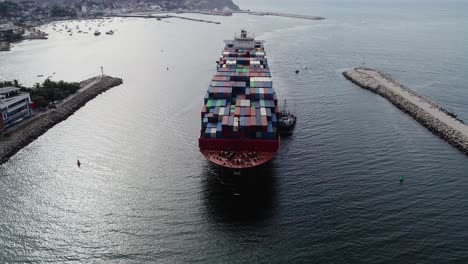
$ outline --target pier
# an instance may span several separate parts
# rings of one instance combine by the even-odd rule
[[[113,15],[109,15],[109,17],[135,18],[149,18],[162,19],[175,18],[193,21],[200,22],[216,24],[221,24],[221,22],[214,21],[208,20],[191,18],[179,15],[172,15],[161,13],[157,15],[152,14],[148,14],[148,12],[141,12],[143,13],[121,14]],[[233,11],[233,13],[254,15],[259,16],[274,16],[290,18],[310,20],[321,20],[325,19],[324,17],[307,15],[286,13],[270,12],[263,12],[247,11],[244,10],[240,11]],[[212,15],[201,11],[183,11],[179,14],[187,14],[188,13],[193,14]]]
[[[382,96],[388,100],[397,107],[411,116],[433,133],[468,155],[468,128],[463,121],[459,119],[452,113],[441,106],[433,102],[428,98],[413,91],[386,74],[376,70],[367,68],[356,68],[342,73],[347,79],[359,86]]]
[[[110,15],[110,17],[130,18],[138,18],[157,19],[161,20],[163,19],[176,18],[180,19],[206,23],[215,24],[221,24],[221,22],[214,21],[208,20],[191,18],[178,15],[157,15],[139,14],[122,14],[118,15]]]
[[[92,99],[111,88],[119,85],[123,83],[122,79],[108,76],[99,76],[80,82],[80,90],[75,94],[70,96],[60,103],[56,105],[57,108],[46,112],[37,114],[30,118],[21,122],[17,126],[7,130],[0,137],[0,164],[5,162],[23,148],[43,134],[49,129],[66,119]]]
[[[235,13],[246,13],[251,15],[264,16],[274,16],[290,18],[302,19],[309,20],[322,20],[326,18],[324,18],[319,16],[315,16],[296,14],[285,13],[271,12],[263,12],[245,11],[239,11]]]

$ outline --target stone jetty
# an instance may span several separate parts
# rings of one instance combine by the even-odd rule
[[[100,94],[111,88],[119,85],[123,83],[122,79],[108,76],[101,76],[91,78],[80,83],[80,90],[75,94],[67,98],[56,106],[58,107],[42,114],[38,114],[19,124],[17,126],[13,131],[7,131],[0,139],[0,164],[4,163],[21,149],[33,141],[46,132],[46,131],[67,118],[88,102]]]
[[[116,14],[114,15],[109,15],[109,17],[131,18],[144,18],[149,19],[153,18],[161,20],[163,19],[167,19],[174,18],[192,21],[199,22],[214,24],[221,24],[221,22],[208,20],[203,19],[199,19],[193,18],[177,15],[172,15],[164,14],[166,15],[137,14]]]
[[[309,20],[321,20],[325,19],[324,17],[308,15],[294,14],[288,13],[268,12],[260,12],[244,11],[240,11],[235,13],[246,13],[251,15],[264,16],[274,16],[290,18],[302,19]]]
[[[413,91],[386,74],[374,69],[364,68],[356,68],[342,73],[347,79],[363,88],[378,94],[384,97],[397,107],[411,116],[433,133],[468,155],[468,128],[463,121],[457,118],[456,115],[448,111],[441,106],[433,102],[424,96]]]

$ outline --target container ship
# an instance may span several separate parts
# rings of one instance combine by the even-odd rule
[[[217,71],[212,80],[204,99],[204,103],[201,113],[201,129],[199,141],[199,148],[202,154],[211,162],[224,168],[238,170],[257,167],[273,159],[279,150],[280,142],[278,131],[278,122],[279,112],[277,96],[273,88],[270,72],[264,47],[264,41],[256,40],[246,30],[242,30],[240,36],[235,36],[233,40],[226,40],[224,49],[217,63]]]

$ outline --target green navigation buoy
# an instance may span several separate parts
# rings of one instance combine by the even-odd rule
[[[400,176],[400,184],[402,184],[405,179],[404,176]]]

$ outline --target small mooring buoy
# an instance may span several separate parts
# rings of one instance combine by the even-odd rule
[[[297,70],[295,72],[296,74],[300,74],[298,73],[301,71]]]
[[[77,166],[80,167],[81,165],[81,163],[79,159],[77,161]]]

